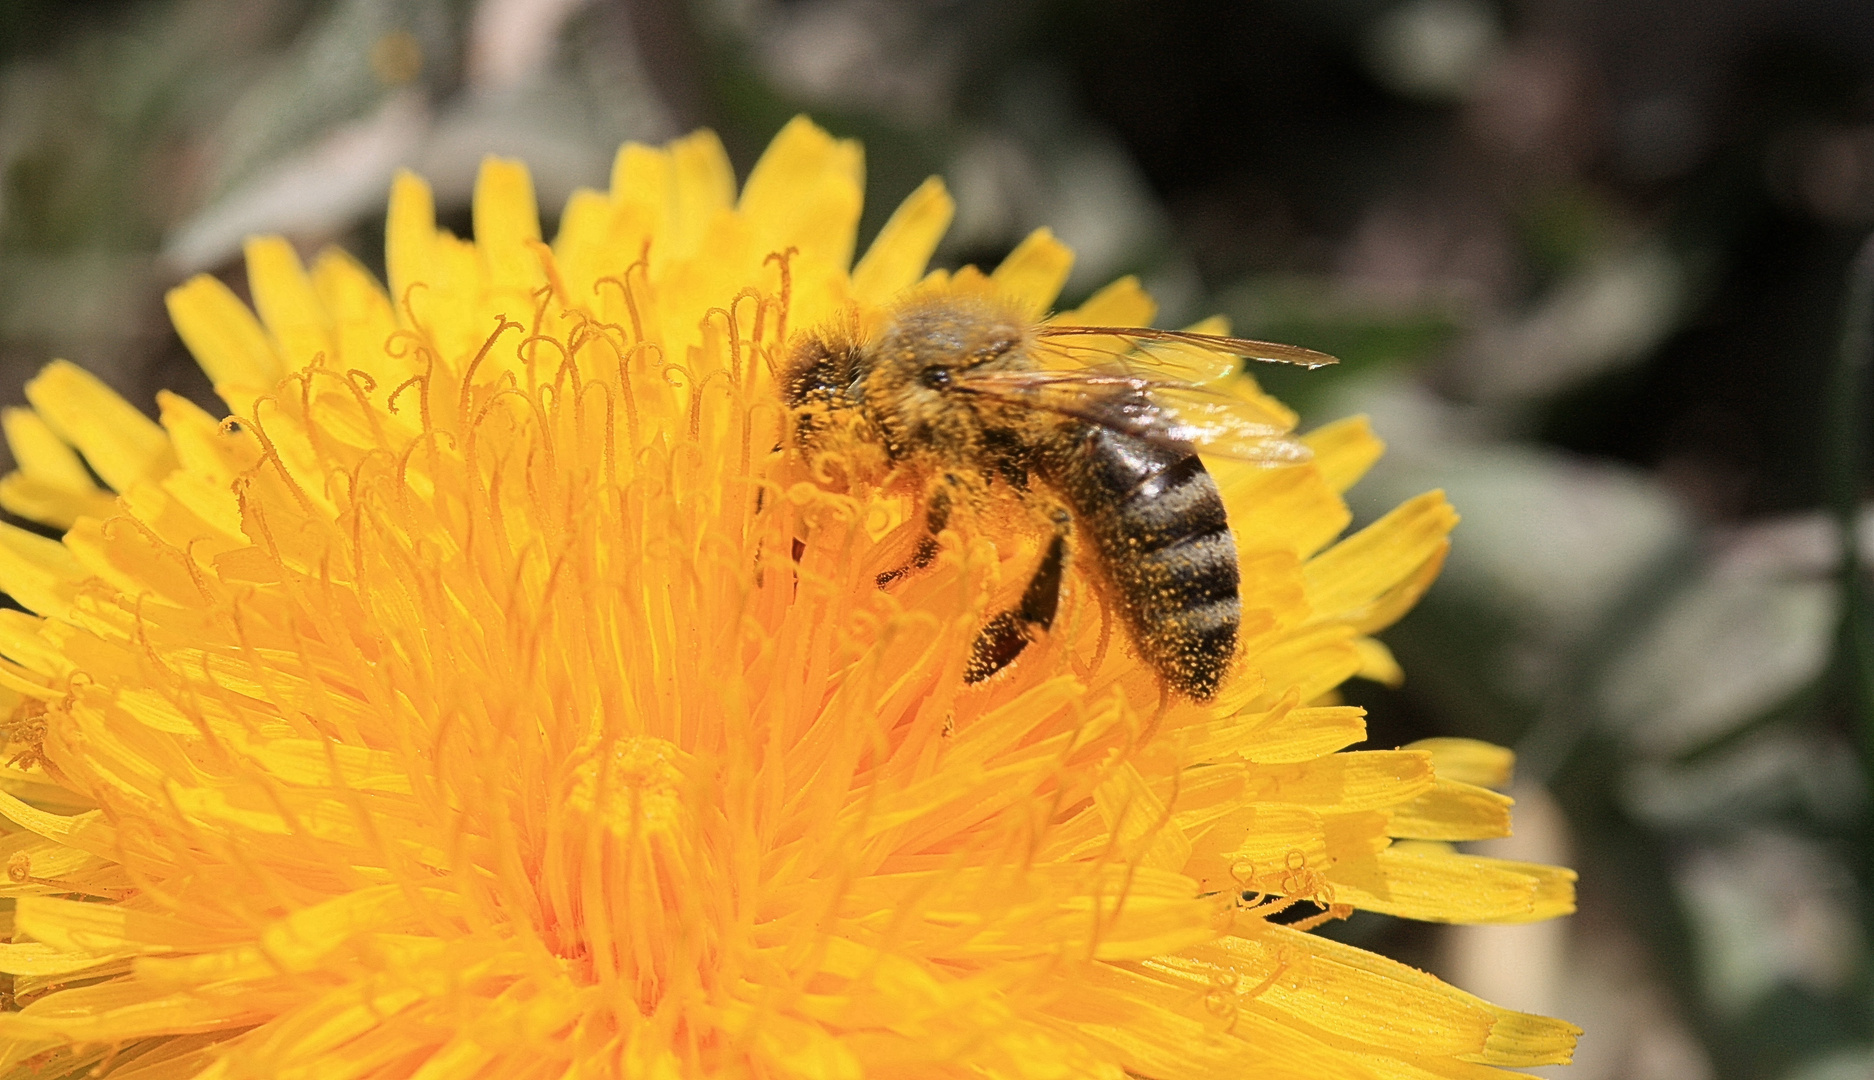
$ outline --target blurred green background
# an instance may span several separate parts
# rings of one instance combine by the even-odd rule
[[[1550,926],[1446,929],[1362,916],[1329,931],[1415,963],[1503,1004],[1566,1016],[1586,1027],[1575,1080],[1844,1080],[1874,1076],[1868,928],[1874,925],[1870,620],[1852,544],[1868,484],[1866,351],[1843,337],[1855,252],[1874,225],[1874,7],[1863,0],[845,0],[7,0],[0,4],[0,404],[54,355],[96,370],[145,408],[161,386],[209,397],[162,311],[163,290],[203,269],[244,290],[237,254],[245,234],[281,231],[309,249],[336,241],[381,267],[382,204],[393,169],[409,165],[433,179],[444,220],[467,233],[466,196],[483,152],[526,158],[549,214],[576,185],[603,186],[615,145],[716,127],[743,171],[782,122],[800,110],[867,145],[870,231],[925,174],[946,175],[960,208],[940,261],[992,263],[1033,226],[1050,225],[1081,253],[1070,295],[1133,271],[1164,301],[1166,325],[1223,311],[1241,332],[1336,351],[1336,370],[1258,372],[1312,422],[1366,411],[1392,450],[1354,499],[1366,518],[1427,487],[1444,486],[1465,516],[1445,578],[1388,638],[1410,676],[1404,687],[1353,686],[1380,747],[1431,735],[1476,735],[1520,750],[1518,836],[1482,848],[1581,869],[1581,914]]]

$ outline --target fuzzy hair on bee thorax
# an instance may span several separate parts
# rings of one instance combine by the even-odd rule
[[[1032,368],[1033,325],[1018,313],[986,297],[963,294],[933,294],[911,298],[895,307],[881,333],[866,341],[858,341],[850,319],[802,336],[793,348],[782,378],[784,397],[793,415],[796,445],[810,455],[833,448],[850,436],[879,444],[891,464],[916,467],[1014,475],[1019,465],[1002,459],[1028,451],[1036,418],[995,404],[973,400],[950,389],[951,376],[962,370],[1018,370]]]

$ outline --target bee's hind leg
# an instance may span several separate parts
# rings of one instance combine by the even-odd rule
[[[875,581],[879,588],[883,588],[916,571],[928,568],[934,561],[940,549],[938,537],[947,526],[954,504],[952,489],[960,483],[958,477],[946,475],[932,487],[926,499],[925,533],[919,540],[908,562],[894,569],[878,574]]]
[[[996,614],[981,630],[972,645],[971,654],[965,669],[965,682],[978,683],[997,673],[1013,661],[1033,639],[1049,630],[1057,612],[1061,586],[1067,560],[1071,520],[1066,511],[1058,508],[1052,514],[1055,531],[1017,607]]]

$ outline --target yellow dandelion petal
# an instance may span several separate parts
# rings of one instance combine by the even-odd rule
[[[386,266],[390,289],[389,299],[400,311],[411,301],[410,294],[414,287],[428,291],[428,284],[438,277],[435,249],[437,244],[433,196],[427,183],[411,173],[400,171],[392,184],[386,223]],[[200,349],[185,334],[184,339],[201,361]]]
[[[26,396],[47,426],[66,442],[76,448],[103,481],[121,493],[140,480],[159,478],[175,467],[174,454],[159,426],[117,395],[98,378],[68,362],[55,361],[26,385]]]
[[[32,409],[10,408],[0,412],[6,440],[17,464],[17,471],[0,480],[0,507],[24,518],[66,528],[83,516],[104,516],[112,510],[113,495],[95,483],[76,451]]]
[[[1128,275],[1113,282],[1097,291],[1078,308],[1057,315],[1052,321],[1061,323],[1100,326],[1148,326],[1157,311],[1157,304],[1144,290],[1136,277]]]
[[[1313,464],[1330,489],[1337,494],[1346,491],[1377,461],[1384,451],[1384,444],[1374,434],[1365,416],[1354,416],[1327,424],[1305,436],[1304,440],[1313,452]]]
[[[956,205],[941,180],[933,176],[912,192],[887,221],[852,272],[851,296],[855,301],[868,304],[883,304],[918,281],[954,215]]]
[[[276,352],[285,360],[286,370],[298,370],[335,358],[325,310],[296,252],[289,243],[278,237],[249,239],[244,249],[255,309],[274,340]]]
[[[1036,319],[1054,305],[1073,255],[1042,230],[992,272],[924,273],[954,207],[940,182],[919,187],[853,269],[861,152],[802,119],[787,125],[740,192],[713,134],[619,152],[609,191],[576,193],[546,245],[525,168],[491,157],[476,185],[472,242],[438,228],[428,186],[406,173],[393,182],[385,289],[339,252],[303,262],[277,238],[247,245],[254,311],[206,277],[170,294],[177,327],[229,406],[225,420],[168,394],[153,422],[72,365],[53,363],[4,422],[21,469],[0,485],[0,505],[66,530],[61,541],[0,524],[0,587],[28,611],[0,611],[0,707],[8,710],[0,821],[12,941],[0,943],[0,1069],[21,1074],[227,1080],[238,1077],[1476,1077],[1568,1059],[1575,1028],[1491,1006],[1421,973],[1308,932],[1356,907],[1435,921],[1523,921],[1571,909],[1569,872],[1461,854],[1450,843],[1508,832],[1507,756],[1462,739],[1362,752],[1363,714],[1331,696],[1347,677],[1397,678],[1397,663],[1371,635],[1402,614],[1435,574],[1456,515],[1434,492],[1348,537],[1344,492],[1381,447],[1360,419],[1311,433],[1312,461],[1278,469],[1216,464],[1240,558],[1240,648],[1213,701],[1166,694],[1085,573],[1072,572],[1051,629],[992,679],[965,681],[983,621],[1019,597],[1042,549],[1018,528],[960,523],[913,576],[881,590],[924,526],[915,490],[819,475],[791,451],[776,373],[804,328],[863,335],[908,290],[991,294]],[[1059,319],[1143,326],[1155,305],[1126,278]],[[1293,416],[1244,379],[1234,392],[1278,423]]]
[[[530,175],[520,162],[491,157],[483,161],[475,188],[472,219],[477,245],[487,264],[486,273],[490,285],[500,297],[524,304],[541,277],[539,261],[534,249],[540,240],[538,213]]]
[[[1410,801],[1393,806],[1388,834],[1397,838],[1445,841],[1462,841],[1498,838],[1510,835],[1510,798],[1488,789],[1446,777],[1441,772],[1431,790]]]
[[[1440,775],[1461,782],[1491,789],[1500,789],[1509,786],[1513,774],[1514,754],[1507,749],[1472,739],[1444,737],[1420,740],[1409,747],[1430,753]]]
[[[668,148],[671,164],[666,226],[672,235],[674,254],[689,254],[719,214],[729,209],[735,200],[736,182],[726,152],[715,133],[705,130],[673,141]]]
[[[796,118],[782,129],[750,175],[737,205],[740,213],[750,225],[755,245],[774,252],[794,248],[804,257],[838,267],[842,274],[851,263],[863,193],[863,164],[858,144],[849,140],[836,140],[804,118]]]
[[[204,274],[171,291],[166,298],[169,313],[178,333],[225,402],[246,408],[257,395],[271,389],[287,371],[258,320],[224,284]]]
[[[1369,526],[1309,560],[1305,569],[1309,600],[1317,618],[1334,618],[1368,633],[1386,627],[1408,608],[1435,574],[1449,545],[1447,538],[1458,517],[1440,492],[1431,492],[1408,501]],[[1401,589],[1407,590],[1408,600],[1394,602]]]
[[[1353,644],[1360,662],[1356,676],[1394,688],[1404,684],[1404,671],[1391,652],[1382,642],[1370,637],[1361,637],[1354,640]]]
[[[1051,230],[1043,228],[1036,230],[1016,246],[989,277],[996,291],[1015,307],[1031,317],[1039,318],[1050,308],[1070,274],[1073,262],[1073,252],[1054,237]]]

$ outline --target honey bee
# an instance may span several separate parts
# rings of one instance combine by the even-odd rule
[[[1308,449],[1288,438],[1285,422],[1251,400],[1202,383],[1237,368],[1236,356],[1316,366],[1335,362],[1331,356],[1296,346],[1165,330],[1033,322],[993,295],[958,291],[915,293],[891,306],[877,335],[860,335],[853,320],[796,336],[779,377],[796,447],[811,459],[856,440],[882,451],[883,466],[922,488],[923,533],[905,565],[878,575],[880,588],[932,564],[955,510],[1005,491],[1035,511],[1045,539],[1041,557],[1016,606],[992,616],[975,639],[964,671],[967,682],[979,682],[1003,669],[1053,625],[1065,574],[1076,555],[1117,612],[1136,650],[1170,688],[1198,702],[1213,698],[1234,657],[1240,616],[1238,559],[1220,492],[1197,452],[1273,464],[1306,460]]]

